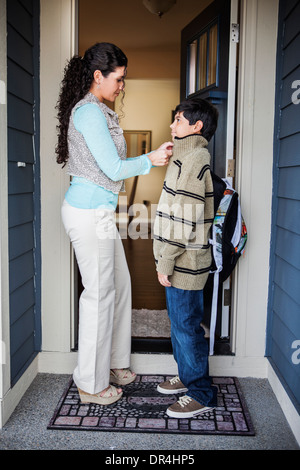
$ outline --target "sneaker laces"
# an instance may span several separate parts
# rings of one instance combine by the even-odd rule
[[[189,404],[192,400],[192,398],[186,395],[183,396],[178,399],[178,401],[179,405],[183,408],[185,406]]]
[[[176,376],[170,379],[170,383],[171,385],[175,385],[176,383],[180,381],[180,380],[179,376]]]

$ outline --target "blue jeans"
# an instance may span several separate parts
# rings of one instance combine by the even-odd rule
[[[204,313],[203,290],[195,291],[184,290],[172,287],[165,287],[166,294],[167,308],[171,324],[171,338],[174,358],[178,367],[178,372],[180,379],[188,390],[187,395],[191,397],[201,404],[207,406],[216,406],[216,388],[211,386],[211,379],[208,373],[208,343],[204,336],[204,330],[200,324],[203,318]]]

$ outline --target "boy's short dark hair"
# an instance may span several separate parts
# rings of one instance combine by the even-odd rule
[[[190,125],[194,124],[199,120],[203,122],[203,126],[201,134],[209,143],[217,128],[219,114],[217,109],[213,105],[207,101],[199,98],[200,99],[188,99],[180,103],[175,109],[175,113],[179,112],[183,112],[184,117],[188,120]]]

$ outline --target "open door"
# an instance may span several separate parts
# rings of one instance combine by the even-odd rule
[[[218,128],[208,147],[212,158],[211,164],[213,171],[222,178],[227,178],[234,185],[234,169],[235,147],[234,143],[236,83],[237,69],[237,53],[239,33],[238,20],[238,6],[239,0],[215,0],[212,4],[183,29],[181,39],[181,100],[188,98],[197,97],[207,100],[216,106],[219,112],[219,121]],[[230,305],[231,301],[230,278],[219,289],[218,312],[216,331],[215,354],[230,354]],[[213,280],[211,275],[204,290],[205,308],[205,324],[209,327]]]

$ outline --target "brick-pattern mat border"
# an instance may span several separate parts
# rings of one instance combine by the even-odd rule
[[[251,436],[255,434],[249,413],[239,385],[238,379],[234,377],[213,377],[213,383],[218,389],[218,406],[214,410],[190,419],[179,419],[167,417],[166,408],[176,401],[180,395],[162,395],[155,389],[159,383],[170,378],[170,376],[162,375],[138,375],[134,383],[123,387],[123,397],[117,402],[108,406],[104,406],[93,404],[81,404],[77,388],[71,379],[59,402],[47,429],[76,430],[137,432],[199,434]]]

